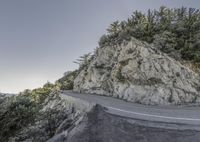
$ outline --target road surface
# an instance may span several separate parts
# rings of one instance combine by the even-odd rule
[[[83,94],[77,93],[70,91],[62,91],[61,95],[65,95],[77,98],[78,99],[84,100],[88,102],[99,104],[107,108],[107,112],[111,113],[111,114],[142,120],[146,120],[156,122],[161,122],[174,124],[178,124],[191,125],[196,128],[200,128],[200,107],[190,107],[182,106],[176,107],[178,106],[149,106],[137,104],[125,101],[110,97],[103,96],[92,94]]]

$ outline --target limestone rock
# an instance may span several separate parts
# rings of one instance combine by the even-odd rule
[[[75,80],[74,83],[74,91],[90,93],[94,93],[102,95],[106,95],[115,97],[126,100],[128,101],[154,105],[159,104],[163,105],[176,104],[194,103],[199,101],[200,85],[199,76],[191,70],[172,58],[161,52],[153,47],[153,46],[135,39],[133,39],[127,43],[125,42],[120,45],[102,47],[97,49],[93,59],[90,64],[88,68],[83,69]]]

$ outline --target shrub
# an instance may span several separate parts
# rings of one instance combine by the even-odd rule
[[[101,37],[99,41],[99,46],[102,47],[108,42],[108,37],[105,35],[101,36]]]
[[[57,84],[58,87],[59,85],[59,89],[64,90],[72,90],[74,85],[74,81],[77,76],[79,73],[79,72],[80,71],[76,70],[72,72],[71,72],[66,75],[64,75],[61,79],[57,80],[55,84]]]
[[[166,53],[172,57],[178,60],[182,59],[185,60],[191,60],[196,62],[200,62],[200,54],[194,49],[197,47],[200,36],[200,10],[193,8],[186,8],[184,7],[171,9],[163,6],[156,10],[149,10],[145,13],[137,11],[133,12],[130,18],[125,21],[120,22],[116,21],[111,24],[108,29],[108,33],[100,38],[99,45],[101,47],[108,45],[113,45],[121,44],[123,40],[129,40],[133,37],[150,43],[154,43],[157,48]]]
[[[118,36],[118,44],[120,41],[120,43],[124,40],[128,41],[132,38],[131,37],[130,33],[126,30],[127,31],[121,31]]]
[[[116,79],[117,77],[118,81],[124,83],[125,81],[125,77],[122,75],[121,70],[122,69],[119,69],[116,74]]]
[[[150,85],[162,84],[163,83],[161,79],[153,77],[152,77],[147,80],[147,84]]]
[[[156,34],[154,37],[154,41],[153,42],[156,47],[162,51],[166,53],[169,53],[174,51],[177,45],[176,39],[176,35],[170,32],[166,31],[164,31],[164,32],[160,34]]]
[[[1,104],[0,108],[0,139],[3,141],[8,141],[8,138],[12,136],[13,136],[24,127],[25,127],[29,124],[34,122],[35,118],[35,114],[39,111],[39,106],[37,106],[37,104],[31,100],[30,96],[18,95],[20,96],[15,96],[6,100]]]

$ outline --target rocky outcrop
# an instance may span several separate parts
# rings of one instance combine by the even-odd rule
[[[124,42],[120,45],[107,46],[103,47],[97,49],[93,59],[90,63],[88,67],[82,70],[74,82],[74,91],[90,93],[93,93],[115,97],[129,101],[138,103],[155,105],[159,104],[163,105],[174,104],[181,104],[199,102],[200,100],[200,85],[199,76],[191,70],[175,60],[146,43],[133,39],[129,42]]]

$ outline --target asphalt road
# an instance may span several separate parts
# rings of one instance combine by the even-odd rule
[[[107,108],[107,112],[112,113],[110,114],[118,115],[123,117],[127,117],[142,120],[146,120],[154,122],[158,122],[176,124],[180,124],[189,125],[195,128],[200,128],[200,107],[194,107],[178,106],[180,107],[174,106],[149,106],[132,103],[121,100],[115,98],[103,96],[92,94],[83,94],[77,93],[70,91],[62,91],[61,95],[66,95],[77,98],[78,99],[84,100],[88,102],[99,104]]]

